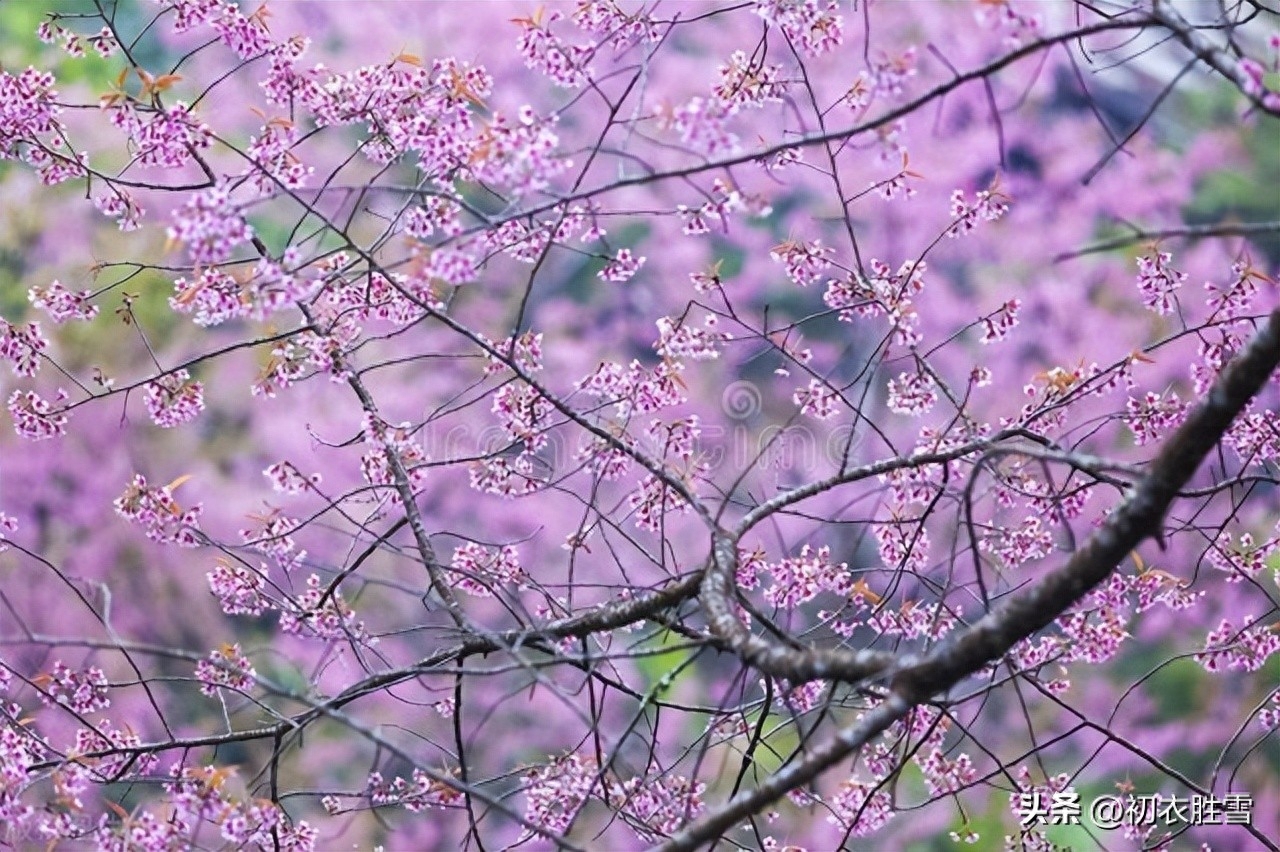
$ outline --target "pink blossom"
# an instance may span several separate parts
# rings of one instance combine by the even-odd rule
[[[243,654],[239,644],[226,644],[210,653],[208,657],[198,662],[196,667],[195,676],[201,683],[200,690],[203,694],[213,696],[221,688],[242,692],[252,689],[257,676],[251,662]]]
[[[35,145],[41,135],[57,132],[62,126],[57,118],[62,109],[56,105],[57,92],[53,89],[54,79],[53,74],[40,72],[31,66],[16,76],[0,70],[0,159],[15,158],[19,152],[19,144]]]
[[[824,247],[820,239],[816,239],[811,242],[787,241],[774,247],[770,252],[771,259],[785,266],[789,279],[801,286],[806,286],[814,282],[830,264],[829,256],[834,252],[830,247]]]
[[[727,334],[716,330],[718,323],[714,314],[708,314],[705,318],[702,328],[695,327],[684,318],[661,317],[657,321],[660,337],[654,348],[661,357],[668,358],[688,358],[695,361],[704,360],[711,360],[719,357],[719,349],[727,339]]]
[[[716,96],[732,110],[743,108],[759,108],[770,102],[781,102],[786,89],[786,83],[782,78],[783,70],[781,65],[768,65],[749,60],[745,52],[740,50],[732,53],[727,63],[716,69],[720,79],[713,89]]]
[[[369,634],[363,621],[357,619],[354,612],[340,592],[327,593],[318,575],[311,574],[306,582],[307,591],[295,600],[286,601],[282,607],[279,621],[280,629],[285,633],[324,641],[345,640],[367,647],[377,644],[377,638]]]
[[[202,265],[219,263],[229,258],[237,247],[249,241],[253,235],[253,230],[242,217],[237,206],[230,199],[229,189],[224,185],[219,185],[193,196],[185,205],[175,212],[173,225],[168,229],[169,237],[186,245],[189,255],[194,263]]]
[[[192,380],[187,370],[182,369],[159,377],[145,386],[144,403],[154,423],[162,427],[170,428],[189,422],[197,417],[204,408],[203,389],[202,383]]]
[[[635,257],[629,248],[618,249],[613,259],[596,275],[602,280],[615,283],[623,283],[634,277],[647,260],[644,256]]]
[[[39,323],[32,322],[20,327],[0,318],[0,358],[10,361],[13,372],[18,376],[34,376],[40,364],[40,356],[48,347],[48,341],[42,334]]]
[[[15,431],[22,437],[32,440],[43,440],[63,435],[68,421],[67,416],[62,413],[61,403],[67,399],[67,393],[60,388],[54,399],[55,408],[46,400],[33,391],[13,391],[7,401],[7,408],[14,422]]]
[[[881,829],[892,817],[894,813],[888,790],[882,785],[854,779],[843,781],[837,793],[830,800],[832,813],[827,819],[855,836],[864,837]]]
[[[809,56],[818,56],[832,50],[843,42],[843,17],[835,12],[839,8],[835,0],[757,0],[754,11],[768,23],[780,27],[785,35]]]
[[[172,496],[172,491],[181,482],[162,487],[149,486],[145,477],[136,473],[124,493],[112,503],[117,514],[144,529],[147,538],[160,543],[171,543],[181,547],[195,547],[201,544],[198,525],[204,507],[198,504],[190,509],[183,510]]]
[[[1272,655],[1280,651],[1280,632],[1275,626],[1255,623],[1252,616],[1245,616],[1242,627],[1238,629],[1228,619],[1222,619],[1217,627],[1209,633],[1205,640],[1204,650],[1194,657],[1207,671],[1216,672],[1225,669],[1232,669],[1250,672],[1258,671]]]
[[[73,670],[61,661],[56,661],[51,674],[35,678],[35,683],[43,689],[42,699],[46,704],[53,703],[66,707],[73,713],[85,715],[109,708],[111,703],[107,695],[108,683],[104,673],[99,667],[91,666],[81,671]]]
[[[492,597],[495,587],[511,590],[523,586],[527,579],[521,567],[516,549],[508,544],[495,549],[486,548],[474,542],[467,542],[455,550],[451,562],[451,569],[458,574],[457,587],[470,594],[482,597]]]
[[[793,396],[793,402],[800,407],[801,413],[823,421],[829,419],[838,413],[841,402],[839,394],[831,388],[828,384],[817,379],[811,379],[806,388],[796,390]]]
[[[270,601],[265,597],[266,579],[264,565],[259,571],[240,564],[232,564],[220,561],[207,575],[210,591],[217,598],[224,613],[228,615],[244,615],[256,617],[271,607]]]
[[[545,15],[540,8],[533,16],[515,20],[522,30],[517,46],[525,61],[526,66],[540,72],[557,85],[566,88],[579,88],[589,79],[588,64],[594,54],[593,46],[566,43],[551,32],[552,25],[563,17],[557,10]],[[592,17],[585,17],[584,21],[592,21]]]
[[[1168,266],[1173,256],[1167,252],[1158,252],[1151,256],[1144,256],[1137,259],[1139,269],[1138,284],[1144,304],[1156,313],[1162,315],[1167,315],[1176,311],[1175,293],[1185,281],[1188,276]]]
[[[1022,303],[1020,299],[1015,298],[1008,301],[997,310],[980,321],[983,329],[983,333],[980,338],[980,343],[987,344],[1003,340],[1018,323],[1018,313]]]
[[[919,416],[931,410],[937,401],[936,383],[931,376],[922,372],[902,373],[888,382],[888,395],[887,404],[890,410],[900,414]]]

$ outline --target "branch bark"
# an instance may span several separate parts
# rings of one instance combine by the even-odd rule
[[[1248,403],[1259,394],[1280,363],[1280,307],[1274,309],[1250,343],[1223,371],[1207,395],[1162,446],[1144,478],[1137,483],[1128,497],[1072,557],[1035,586],[1008,597],[979,621],[921,657],[905,657],[887,671],[890,687],[887,699],[856,722],[806,752],[806,756],[752,789],[742,792],[690,824],[658,848],[670,852],[695,849],[722,836],[736,824],[852,754],[915,707],[940,695],[993,661],[1000,659],[1016,644],[1051,623],[1113,572],[1123,559],[1149,536],[1160,541],[1164,517],[1171,503]],[[717,551],[727,546],[718,541]]]

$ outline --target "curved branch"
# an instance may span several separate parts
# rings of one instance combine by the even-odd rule
[[[1015,644],[1048,625],[1110,575],[1123,558],[1148,537],[1161,538],[1162,523],[1169,506],[1237,416],[1260,391],[1280,363],[1280,308],[1275,309],[1247,347],[1227,366],[1203,400],[1164,443],[1148,471],[1129,496],[1070,559],[1035,586],[1010,596],[976,623],[920,658],[904,658],[891,672],[890,692],[885,701],[857,721],[808,751],[804,758],[693,822],[660,847],[665,852],[694,849],[723,835],[741,820],[813,778],[857,750],[918,705],[947,690],[1008,652]]]

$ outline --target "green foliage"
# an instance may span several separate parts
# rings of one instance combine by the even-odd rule
[[[80,83],[105,88],[119,72],[120,62],[118,58],[104,59],[86,45],[85,56],[78,58],[72,57],[57,45],[46,45],[32,37],[38,27],[52,12],[73,17],[62,20],[64,26],[82,36],[92,35],[97,29],[88,32],[75,16],[95,13],[95,5],[87,0],[74,0],[69,2],[38,3],[37,2],[0,3],[0,65],[10,71],[32,65],[54,72],[60,87]],[[140,17],[139,3],[120,8],[120,19]]]
[[[1183,215],[1190,224],[1212,224],[1236,222],[1280,222],[1280,142],[1280,119],[1260,115],[1256,121],[1242,129],[1241,138],[1249,155],[1250,171],[1244,172],[1234,169],[1224,169],[1211,173],[1199,186],[1195,197]],[[1280,233],[1252,236],[1251,240],[1272,264],[1280,264]]]

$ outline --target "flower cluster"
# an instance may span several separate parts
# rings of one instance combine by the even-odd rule
[[[761,107],[768,102],[781,102],[786,90],[786,83],[781,79],[782,66],[765,64],[749,58],[744,51],[739,50],[732,53],[727,64],[720,65],[717,72],[720,79],[713,90],[714,94],[733,111],[746,107]]]
[[[554,409],[550,401],[531,385],[513,382],[505,385],[494,395],[491,410],[497,417],[508,437],[513,441],[521,443],[527,451],[535,452],[545,446],[548,440],[547,433],[550,417]]]
[[[840,321],[852,322],[856,316],[872,317],[882,315],[888,318],[893,329],[895,341],[905,346],[915,345],[922,340],[917,329],[919,319],[913,298],[921,293],[924,287],[923,277],[927,269],[925,261],[905,261],[896,273],[885,263],[872,257],[868,265],[872,274],[867,277],[855,273],[841,279],[829,279],[823,299],[827,306],[838,311]]]
[[[631,458],[623,451],[601,437],[596,437],[584,443],[575,454],[575,460],[586,462],[587,469],[594,475],[606,481],[616,481],[624,476],[631,465]]]
[[[665,358],[688,358],[695,361],[717,359],[720,353],[719,348],[729,338],[726,334],[717,330],[718,320],[714,314],[708,314],[704,320],[702,329],[690,324],[685,317],[663,317],[658,319],[659,339],[654,347],[658,354]]]
[[[540,8],[534,15],[514,20],[522,28],[517,47],[527,67],[540,72],[557,85],[566,88],[577,88],[583,86],[589,78],[588,64],[596,52],[592,46],[569,44],[551,32],[551,26],[563,17],[559,11],[553,11],[547,14]],[[584,21],[589,23],[594,20],[594,16],[585,16]]]
[[[614,0],[581,0],[572,17],[574,22],[580,29],[593,35],[620,51],[637,44],[650,44],[661,40],[662,34],[650,11],[642,7],[630,13],[620,8]]]
[[[109,708],[111,702],[107,696],[108,683],[104,672],[99,667],[91,666],[82,671],[73,670],[61,661],[56,661],[51,673],[37,677],[32,681],[43,690],[42,699],[46,704],[54,703],[66,707],[76,714],[84,715]]]
[[[622,801],[621,811],[627,818],[636,834],[645,842],[656,843],[673,835],[676,831],[705,810],[703,795],[707,789],[705,783],[693,781],[681,775],[663,775],[656,777],[634,777],[620,784],[616,782],[610,785],[610,799]]]
[[[829,546],[822,546],[815,551],[806,543],[798,556],[767,564],[767,569],[772,577],[772,582],[765,587],[764,598],[771,604],[786,611],[814,598],[822,591],[847,586],[848,564],[831,561]]]
[[[1206,303],[1212,319],[1241,319],[1247,317],[1262,282],[1275,286],[1273,281],[1254,266],[1247,256],[1231,265],[1232,279],[1223,287],[1208,281],[1204,286],[1206,293]]]
[[[795,283],[801,286],[807,286],[816,281],[830,264],[829,256],[834,252],[831,248],[823,246],[820,239],[816,239],[811,242],[789,240],[772,248],[769,255],[771,259],[785,266],[788,277]]]
[[[1170,391],[1163,395],[1148,391],[1141,400],[1131,397],[1126,401],[1125,423],[1133,434],[1137,445],[1142,446],[1158,441],[1181,423],[1187,412],[1187,404],[1182,401],[1175,392]]]
[[[419,813],[429,809],[457,807],[464,801],[463,794],[453,786],[433,779],[423,771],[415,767],[412,772],[410,782],[399,775],[387,782],[379,772],[372,772],[366,782],[365,794],[374,806],[398,805],[413,813]]]
[[[994,312],[980,320],[983,332],[979,339],[982,344],[988,344],[1003,340],[1018,323],[1018,313],[1021,306],[1021,299],[1014,298],[1006,302]]]
[[[1224,438],[1224,443],[1232,448],[1242,463],[1248,465],[1262,465],[1273,464],[1280,460],[1280,415],[1273,407],[1249,412],[1237,418]]]
[[[413,430],[408,422],[392,426],[371,413],[366,413],[363,422],[363,440],[368,449],[361,459],[361,472],[365,480],[372,485],[392,486],[396,483],[390,456],[395,456],[406,473],[409,486],[417,491],[426,480],[428,469],[426,452],[413,437]],[[391,496],[392,502],[399,502],[400,494],[393,490]]]
[[[880,606],[866,621],[866,625],[882,635],[891,636],[900,636],[907,639],[927,638],[936,640],[948,633],[955,625],[958,612],[954,607],[948,609],[936,604],[922,604],[909,600],[903,602],[897,610]]]
[[[554,836],[562,836],[600,782],[598,765],[594,759],[580,757],[576,754],[568,754],[526,774],[524,792],[526,803],[524,815],[526,822],[538,827],[544,833]]]
[[[134,231],[141,227],[141,219],[145,212],[143,207],[136,199],[133,194],[121,188],[112,187],[110,191],[96,194],[92,196],[92,203],[104,216],[115,217],[120,230],[124,232]]]
[[[1247,532],[1241,534],[1238,545],[1231,545],[1231,534],[1224,529],[1205,553],[1210,565],[1227,574],[1226,580],[1233,583],[1257,576],[1266,566],[1269,558],[1280,550],[1280,536],[1260,544],[1256,543],[1253,535]]]
[[[228,615],[242,615],[257,617],[272,606],[264,594],[266,583],[266,565],[258,571],[239,564],[231,564],[221,560],[207,575],[210,591],[218,600],[223,612]]]
[[[665,773],[649,777],[634,777],[624,781],[603,777],[595,759],[568,754],[527,773],[524,792],[526,797],[525,820],[543,834],[550,836],[562,836],[581,810],[593,797],[613,803],[641,839],[650,843],[669,836],[704,810],[703,796],[707,785],[679,775]],[[527,830],[521,837],[526,840],[532,835]]]
[[[9,397],[6,404],[7,409],[13,420],[16,433],[29,440],[43,440],[63,435],[68,421],[66,415],[61,413],[61,409],[52,409],[49,401],[41,397],[34,391],[25,391],[15,390]],[[66,392],[60,389],[55,398],[55,403],[59,405],[68,398]]]
[[[676,214],[683,222],[682,232],[686,235],[698,235],[710,233],[711,223],[718,222],[727,225],[729,215],[738,210],[749,209],[756,202],[717,177],[713,183],[712,197],[697,208],[692,208],[682,204],[676,206]],[[718,278],[718,262],[709,273],[695,273],[690,275],[696,287],[700,287],[699,282]]]
[[[623,283],[634,277],[646,261],[644,256],[635,256],[629,248],[622,248],[617,251],[615,255],[597,275],[602,280],[614,283]]]
[[[137,733],[127,728],[121,729],[115,727],[109,717],[95,720],[93,727],[78,729],[75,734],[73,750],[76,754],[81,755],[80,762],[92,768],[97,778],[109,778],[131,771],[143,776],[153,769],[158,760],[154,754],[140,750],[142,741]],[[95,756],[94,752],[111,752]]]
[[[1167,252],[1155,252],[1155,253],[1137,258],[1138,272],[1138,288],[1145,306],[1160,315],[1168,315],[1176,310],[1175,293],[1187,279],[1187,275],[1169,266],[1173,256]]]
[[[645,478],[638,490],[632,493],[628,499],[628,505],[635,511],[635,523],[638,528],[654,532],[660,532],[665,518],[671,513],[684,514],[691,511],[691,506],[677,491],[655,476],[651,475]]]
[[[519,560],[516,548],[508,544],[492,550],[474,542],[467,542],[455,550],[450,565],[451,569],[458,574],[457,587],[470,594],[481,597],[492,597],[494,585],[507,589],[514,589],[523,586],[527,579]]]
[[[253,230],[240,214],[236,205],[231,202],[229,187],[220,184],[192,196],[190,200],[175,212],[173,224],[168,229],[168,237],[184,244],[193,263],[200,265],[216,264],[228,259],[237,247],[249,241],[253,235]]]
[[[936,383],[932,377],[924,372],[917,371],[908,373],[902,373],[888,382],[888,393],[887,402],[888,408],[896,413],[919,417],[931,410],[937,401]]]
[[[534,458],[531,454],[522,452],[515,456],[496,455],[473,463],[469,471],[469,481],[472,488],[480,492],[494,494],[509,498],[523,496],[537,491],[541,486],[541,480],[535,475]]]
[[[163,109],[140,108],[133,100],[119,99],[110,107],[111,122],[125,133],[140,165],[169,169],[179,169],[191,163],[194,153],[209,148],[212,143],[212,132],[208,126],[196,119],[188,105],[181,101],[177,101]]]
[[[198,661],[194,675],[201,684],[200,690],[203,694],[213,696],[221,687],[243,693],[253,688],[256,678],[256,673],[249,659],[243,655],[240,644],[225,644],[209,653],[208,658]]]
[[[488,363],[485,369],[486,375],[500,374],[507,369],[505,362],[513,362],[518,369],[526,373],[536,373],[543,369],[542,334],[531,331],[509,337],[497,345],[485,338],[481,338],[501,355],[501,359],[492,354],[487,355]]]
[[[294,601],[289,601],[280,616],[280,628],[284,633],[314,638],[325,641],[348,640],[367,647],[376,644],[377,638],[370,635],[363,622],[356,618],[355,613],[339,591],[328,591],[323,587],[319,575],[311,574],[306,581],[307,591]]]
[[[0,70],[0,159],[10,159],[18,156],[20,144],[35,145],[41,135],[54,133],[62,127],[56,116],[62,111],[56,104],[57,92],[53,89],[54,79],[52,74],[29,67],[16,76]]]
[[[39,355],[48,348],[48,341],[41,332],[39,323],[33,322],[21,327],[0,318],[0,359],[11,361],[11,368],[16,375],[29,377],[35,375],[39,366]]]
[[[843,17],[837,14],[838,4],[835,0],[756,0],[755,13],[772,25],[780,27],[785,35],[805,53],[810,56],[817,56],[830,51],[843,42]]]
[[[539,118],[529,106],[519,109],[516,122],[511,122],[501,115],[496,115],[474,142],[466,168],[474,178],[507,190],[516,198],[548,189],[552,179],[572,166],[572,162],[558,154],[559,137],[554,131],[555,117]]]
[[[172,771],[173,780],[164,785],[167,814],[160,816],[148,809],[141,809],[115,827],[103,820],[92,834],[97,848],[105,850],[160,852],[189,845],[205,825],[216,826],[222,839],[233,848],[271,848],[289,852],[314,852],[318,839],[316,831],[303,820],[291,825],[283,809],[267,800],[238,800],[233,791],[236,785],[228,783],[236,772],[230,768],[202,767],[182,768],[176,764]]]
[[[702,432],[701,420],[696,414],[669,422],[653,419],[645,433],[653,444],[655,455],[665,460],[676,459],[687,465],[692,461],[697,453],[697,441]]]
[[[174,281],[175,295],[169,299],[169,306],[178,313],[191,314],[193,322],[202,327],[216,326],[229,320],[250,315],[251,306],[242,284],[232,275],[212,267],[201,269],[195,282],[180,277]]]
[[[1280,688],[1272,694],[1271,703],[1275,707],[1268,707],[1262,710],[1259,714],[1259,723],[1264,729],[1271,730],[1275,730],[1280,729]]]
[[[314,168],[305,164],[292,150],[299,138],[298,130],[289,120],[281,118],[269,121],[262,129],[260,136],[251,139],[244,152],[253,164],[248,175],[250,181],[264,198],[274,196],[281,187],[290,190],[296,190],[304,187]]]
[[[981,544],[983,550],[993,555],[1006,567],[1014,567],[1047,557],[1052,552],[1053,540],[1051,532],[1045,528],[1040,515],[1031,515],[1026,517],[1016,526],[1006,525],[1001,529],[982,539]]]
[[[883,57],[870,63],[869,70],[869,85],[873,95],[885,98],[892,98],[901,96],[905,82],[916,75],[916,53],[914,48],[909,48],[897,57]]]
[[[1195,658],[1207,671],[1216,672],[1226,668],[1250,672],[1258,671],[1272,655],[1280,651],[1280,626],[1255,623],[1251,616],[1246,616],[1241,627],[1237,628],[1228,619],[1222,619],[1217,627],[1207,635],[1203,652],[1196,653]]]
[[[965,192],[960,189],[954,190],[951,197],[950,214],[954,220],[947,232],[948,237],[958,237],[966,235],[975,230],[979,221],[996,221],[1008,211],[1009,199],[994,184],[991,188],[977,192],[973,204],[967,203]]]
[[[263,471],[263,475],[270,479],[274,491],[286,494],[299,494],[309,489],[314,489],[322,482],[322,474],[316,473],[306,476],[291,462],[286,460],[271,465]]]
[[[404,225],[406,233],[420,240],[425,240],[434,234],[437,230],[447,236],[458,236],[462,231],[462,224],[460,220],[461,207],[454,201],[444,196],[432,195],[421,206],[415,206],[406,211],[404,218]]]
[[[661,113],[659,117],[662,125],[676,132],[683,144],[692,150],[709,158],[731,154],[739,149],[739,138],[726,127],[732,113],[731,109],[717,98],[706,98],[694,96],[668,113]]]
[[[986,0],[975,8],[975,17],[980,24],[992,30],[1001,30],[1005,32],[1004,40],[1007,46],[1016,47],[1040,37],[1043,25],[1041,16],[1019,11],[1010,0]]]
[[[46,312],[53,321],[60,324],[69,320],[91,320],[98,314],[98,306],[89,303],[92,293],[86,290],[76,294],[69,290],[56,279],[48,285],[32,287],[28,292],[28,299],[33,306]]]
[[[1056,619],[1065,639],[1062,662],[1082,660],[1091,664],[1100,664],[1114,657],[1119,651],[1121,644],[1133,635],[1127,629],[1128,618],[1124,610],[1111,606],[1101,606],[1093,609],[1073,612]]]
[[[881,829],[895,815],[887,784],[870,782],[857,779],[846,779],[828,802],[832,811],[827,820],[858,837],[864,837]]]
[[[771,683],[773,687],[774,703],[797,715],[808,713],[819,706],[830,685],[822,680],[815,680],[796,686],[785,680],[775,680]],[[760,684],[763,689],[766,685],[766,681],[761,679]]]
[[[883,199],[890,201],[899,196],[905,199],[913,197],[917,194],[916,188],[908,184],[908,179],[919,179],[923,176],[909,168],[909,157],[903,150],[901,166],[894,175],[887,179],[879,182],[872,181],[870,185]]]
[[[970,756],[963,752],[953,759],[948,758],[941,749],[932,749],[923,758],[917,757],[917,762],[924,774],[926,784],[933,795],[938,796],[959,791],[975,783],[978,774]]]
[[[144,390],[144,403],[153,422],[164,428],[171,428],[195,419],[204,408],[203,389],[202,383],[192,380],[188,370],[180,369],[146,384]]]
[[[839,411],[842,401],[839,393],[834,390],[827,382],[816,379],[811,379],[805,388],[797,388],[793,395],[793,401],[800,409],[801,413],[819,420],[826,420],[835,416]]]
[[[199,504],[184,511],[173,498],[172,491],[187,478],[182,478],[164,487],[149,486],[145,477],[136,473],[124,493],[113,502],[114,509],[122,517],[143,528],[148,538],[159,543],[170,543],[182,547],[197,547],[201,542],[198,525],[204,507]]]
[[[301,525],[298,521],[287,516],[277,509],[272,509],[262,514],[252,514],[248,517],[256,523],[255,527],[240,529],[240,534],[247,547],[252,550],[273,559],[288,572],[302,565],[306,557],[306,551],[297,549],[295,540],[290,534]]]
[[[874,533],[877,540],[879,554],[883,564],[889,567],[898,567],[909,573],[922,572],[927,565],[930,540],[927,530],[920,524],[894,517],[890,520],[880,522],[876,524]]]
[[[270,36],[266,20],[268,14],[265,6],[259,7],[257,11],[246,16],[234,3],[226,3],[221,5],[217,13],[209,16],[209,24],[219,35],[222,42],[231,49],[242,59],[252,59],[269,52],[276,46]]]
[[[616,362],[603,361],[594,372],[576,383],[576,387],[584,393],[613,403],[618,417],[625,418],[635,412],[648,413],[681,404],[686,398],[683,384],[678,377],[683,365],[673,361],[663,361],[650,371],[634,359],[626,368]]]

